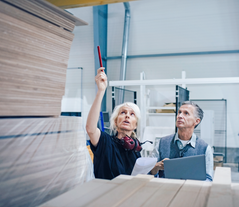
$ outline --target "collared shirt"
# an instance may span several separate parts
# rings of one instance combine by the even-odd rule
[[[206,174],[207,178],[206,181],[212,181],[213,175],[213,155],[211,147],[208,145],[205,153],[206,169]],[[154,149],[151,154],[150,157],[157,157],[159,162],[160,160],[161,162],[160,154],[158,150],[159,149],[160,141],[159,139],[159,142],[155,145]],[[190,145],[191,147],[195,148],[196,142],[196,140],[197,136],[193,133],[192,137],[191,138],[187,143],[186,145]],[[174,139],[174,143],[178,142],[176,141],[179,140],[181,142],[178,136],[178,133],[176,133]]]
[[[190,140],[187,141],[187,144],[189,144],[194,148],[195,148],[196,142],[196,134],[195,136],[194,132]],[[178,133],[175,134],[174,142],[175,144],[178,139],[181,143],[182,140],[178,137]]]

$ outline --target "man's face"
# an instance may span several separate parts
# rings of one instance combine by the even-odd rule
[[[194,106],[190,105],[182,105],[179,110],[177,116],[176,126],[180,129],[181,128],[194,128],[199,122],[200,124],[200,119],[195,117],[195,110]]]

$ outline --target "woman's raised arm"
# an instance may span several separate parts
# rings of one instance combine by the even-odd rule
[[[107,87],[107,77],[105,73],[104,72],[104,68],[102,67],[97,70],[97,74],[95,78],[95,79],[98,89],[95,99],[92,105],[88,115],[86,126],[86,130],[90,138],[91,143],[95,146],[97,146],[99,139],[100,135],[100,131],[97,127],[97,124],[99,117],[101,107],[101,103],[106,89]]]

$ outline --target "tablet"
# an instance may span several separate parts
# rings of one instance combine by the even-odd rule
[[[165,178],[178,179],[182,179],[201,180],[206,180],[206,172],[205,155],[196,155],[198,156],[193,156],[177,158],[164,161],[164,170]]]

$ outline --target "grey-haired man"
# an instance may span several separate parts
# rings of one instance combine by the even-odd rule
[[[206,160],[206,175],[207,181],[212,181],[213,175],[213,154],[210,146],[206,142],[199,138],[194,134],[194,130],[199,124],[202,120],[203,116],[203,111],[196,103],[189,101],[185,101],[187,102],[182,103],[177,115],[176,125],[178,129],[178,133],[161,138],[159,144],[155,148],[153,152],[152,151],[152,156],[158,156],[158,161],[155,166],[151,171],[151,174],[156,175],[157,173],[159,177],[164,177],[164,160],[174,158],[192,156],[196,155],[205,154]]]

